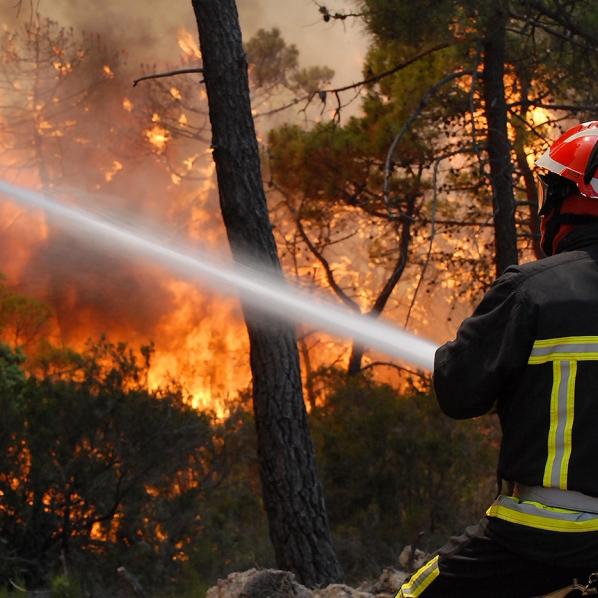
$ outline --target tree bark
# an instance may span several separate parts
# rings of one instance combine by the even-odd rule
[[[492,6],[487,22],[483,46],[484,58],[483,62],[484,72],[483,82],[484,110],[488,126],[487,143],[493,200],[496,262],[496,272],[498,276],[510,265],[518,263],[517,241],[515,223],[515,204],[512,180],[512,168],[510,156],[510,146],[507,130],[507,109],[504,86],[506,31],[508,9],[506,0],[497,0]]]
[[[264,504],[268,517],[270,534],[278,567],[295,572],[303,584],[310,586],[323,585],[340,579],[342,574],[332,545],[322,491],[316,472],[314,455],[303,398],[295,329],[286,323],[265,318],[244,305],[244,312],[250,343],[250,361],[253,379],[253,397]],[[281,272],[267,209],[261,176],[259,154],[251,112],[246,61],[235,0],[192,0],[198,27],[212,131],[212,144],[216,166],[222,214],[233,256],[239,261],[257,261],[275,272]]]
[[[540,242],[541,238],[538,191],[532,170],[528,164],[524,146],[525,140],[525,123],[527,120],[529,104],[529,92],[530,82],[528,76],[518,75],[521,88],[521,108],[519,114],[519,118],[513,122],[513,126],[515,135],[514,148],[518,167],[524,183],[529,210],[529,226],[533,249],[536,259],[540,259],[546,256],[541,248]]]

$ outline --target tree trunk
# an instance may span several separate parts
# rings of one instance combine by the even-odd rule
[[[540,242],[541,238],[538,191],[532,170],[528,164],[524,146],[525,140],[525,122],[527,121],[528,111],[529,89],[530,85],[528,77],[519,75],[519,79],[521,87],[521,108],[519,114],[519,119],[514,120],[513,125],[515,136],[514,146],[517,163],[524,183],[529,211],[529,226],[533,249],[536,259],[540,259],[546,256],[541,248]]]
[[[305,585],[313,586],[329,583],[341,579],[341,571],[332,545],[321,486],[316,475],[315,462],[303,398],[295,331],[291,325],[265,317],[243,306],[250,343],[250,361],[253,379],[253,394],[263,497],[277,563],[280,568],[294,571]],[[212,131],[212,144],[216,166],[222,214],[232,252],[237,261],[252,259],[275,271],[281,271],[270,224],[261,177],[259,155],[249,99],[247,64],[234,0],[192,0],[198,27]]]
[[[510,145],[507,132],[507,108],[505,99],[504,76],[507,11],[506,0],[497,0],[492,6],[491,13],[488,18],[483,46],[484,56],[484,76],[483,80],[484,110],[488,126],[487,143],[493,199],[496,263],[496,272],[498,276],[510,265],[518,263],[517,241],[515,223],[515,205],[512,181],[512,169],[510,155]]]

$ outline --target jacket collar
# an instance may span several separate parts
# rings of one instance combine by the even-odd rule
[[[580,225],[576,226],[573,231],[566,235],[559,244],[555,253],[560,253],[566,251],[571,251],[588,248],[591,246],[598,246],[598,224],[592,223],[594,224]]]

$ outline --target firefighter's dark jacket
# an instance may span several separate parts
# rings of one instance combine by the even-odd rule
[[[508,268],[495,282],[471,317],[462,323],[455,340],[440,347],[435,356],[434,386],[441,409],[452,418],[471,418],[497,409],[503,432],[498,473],[504,479],[530,486],[553,486],[598,496],[598,226],[578,227],[563,241],[558,254],[532,263]]]

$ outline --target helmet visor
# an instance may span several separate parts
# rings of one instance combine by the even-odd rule
[[[539,216],[545,216],[565,199],[571,195],[578,193],[578,189],[574,182],[550,172],[546,174],[538,174],[538,189],[539,211]]]
[[[538,178],[537,188],[538,190],[538,199],[539,215],[544,216],[548,213],[549,209],[548,202],[549,186],[546,175],[539,174],[537,178]]]

